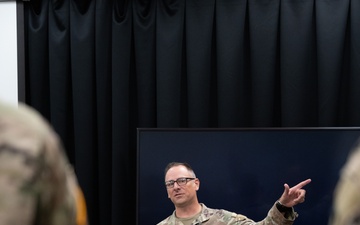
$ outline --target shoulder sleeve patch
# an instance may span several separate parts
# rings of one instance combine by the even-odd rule
[[[235,218],[236,221],[242,221],[247,219],[247,217],[241,214],[232,213],[232,217]]]

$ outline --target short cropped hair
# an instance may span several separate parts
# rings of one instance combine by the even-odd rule
[[[191,165],[185,162],[170,162],[165,168],[164,175],[165,177],[169,169],[173,168],[171,167],[180,166],[185,166],[183,167],[187,168],[188,171],[191,172],[194,177],[196,177],[195,173],[191,166],[189,166]]]

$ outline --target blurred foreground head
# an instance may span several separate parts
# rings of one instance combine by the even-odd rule
[[[75,175],[67,159],[58,137],[45,120],[36,112],[27,106],[20,104],[18,107],[14,106],[10,106],[0,102],[0,225],[30,225],[34,224],[39,225],[83,225],[87,224],[86,206],[83,194],[79,186]]]
[[[330,225],[360,225],[360,141],[358,144],[349,155],[349,157],[341,172],[340,178],[337,184],[334,195],[333,210],[332,215],[330,219]]]

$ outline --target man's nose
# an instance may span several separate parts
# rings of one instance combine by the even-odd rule
[[[180,184],[179,186],[177,182],[174,182],[174,187],[172,188],[177,189],[181,188],[180,187]]]

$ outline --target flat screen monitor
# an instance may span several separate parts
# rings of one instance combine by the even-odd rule
[[[268,211],[283,192],[285,183],[294,186],[299,182],[308,178],[312,179],[311,183],[305,187],[307,193],[305,202],[296,206],[295,210],[299,215],[296,221],[296,225],[327,224],[330,213],[334,188],[338,180],[340,171],[349,153],[356,143],[360,134],[360,128],[290,128],[248,129],[158,129],[139,128],[137,136],[137,225],[143,225],[156,224],[174,212],[174,207],[171,201],[167,198],[167,192],[164,183],[164,168],[171,161],[186,162],[191,165],[200,181],[198,196],[200,202],[211,208],[224,209],[244,215],[256,221],[262,220],[266,215]]]

